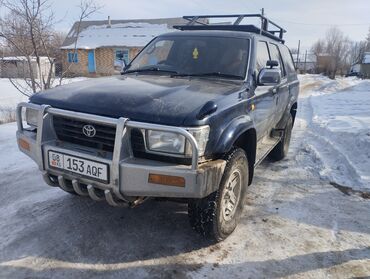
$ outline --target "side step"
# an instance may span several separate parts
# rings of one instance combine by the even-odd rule
[[[267,136],[263,138],[257,143],[256,158],[255,163],[255,167],[259,165],[266,157],[270,152],[279,142],[281,138],[281,136],[277,137],[273,137]]]

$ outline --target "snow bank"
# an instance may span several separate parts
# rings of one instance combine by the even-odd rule
[[[364,188],[370,189],[370,81],[362,80],[355,78],[339,78],[335,80],[331,80],[325,77],[317,75],[300,76],[304,96],[308,97],[311,111],[311,129],[313,136],[312,141],[307,143],[316,151],[317,155],[324,163],[320,172],[325,177],[339,184],[359,189]]]
[[[8,120],[9,116],[14,115],[15,107],[16,109],[17,104],[21,102],[28,101],[28,97],[20,93],[11,83],[8,78],[0,78],[0,121]],[[84,80],[87,78],[81,77],[78,78],[73,78],[63,79],[62,85],[67,84]],[[15,81],[20,84],[24,83],[24,80],[20,79]],[[56,79],[56,84],[58,82]]]
[[[301,88],[300,96],[315,95],[326,93],[330,93],[338,91],[358,84],[361,80],[356,77],[346,77],[348,78],[338,76],[335,80],[330,79],[327,77],[319,74],[315,75],[299,75],[299,77]]]

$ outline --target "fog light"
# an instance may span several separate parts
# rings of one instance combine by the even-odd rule
[[[185,178],[176,176],[172,176],[157,174],[149,174],[148,181],[150,183],[166,185],[168,186],[185,187]]]
[[[30,145],[28,141],[27,143],[27,141],[23,139],[19,139],[18,141],[19,145],[22,149],[24,149],[28,151],[30,151]]]

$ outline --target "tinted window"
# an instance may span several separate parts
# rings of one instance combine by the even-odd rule
[[[239,79],[244,79],[248,62],[249,48],[249,40],[236,38],[203,36],[166,36],[164,37],[159,37],[150,43],[132,62],[128,70],[137,70],[145,69],[149,67],[154,67],[161,70],[174,71],[180,74],[198,75],[215,73],[229,75]]]
[[[282,76],[284,77],[286,74],[284,66],[280,52],[277,45],[273,44],[270,44],[270,49],[271,59],[279,62],[279,67],[281,71]]]
[[[282,56],[284,61],[285,67],[288,73],[293,73],[295,72],[295,68],[292,56],[290,51],[286,46],[282,45],[281,44],[280,48]]]
[[[266,42],[259,41],[257,45],[256,65],[256,70],[259,72],[261,69],[266,67],[266,64],[268,60],[270,60],[267,44]]]

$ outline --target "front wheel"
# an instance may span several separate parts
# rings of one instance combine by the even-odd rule
[[[188,215],[191,226],[199,233],[206,237],[211,238],[217,241],[221,241],[230,235],[235,229],[237,225],[244,206],[244,199],[246,190],[248,183],[248,161],[244,151],[241,149],[235,149],[226,156],[227,163],[220,185],[219,190],[202,199],[191,200],[188,204]]]

